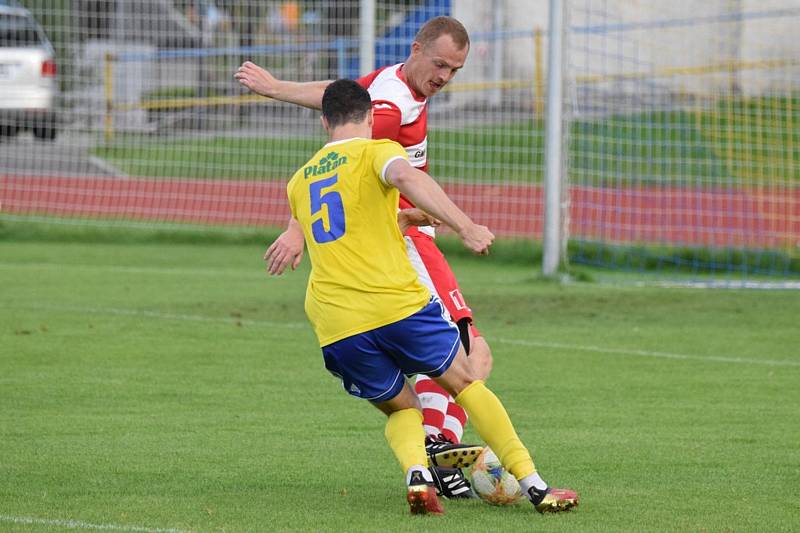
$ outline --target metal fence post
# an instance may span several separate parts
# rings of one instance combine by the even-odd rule
[[[553,277],[558,271],[561,254],[561,233],[562,135],[562,70],[563,22],[564,8],[561,0],[549,0],[549,10],[548,88],[547,92],[546,113],[545,162],[543,255],[542,270],[544,276]]]
[[[376,13],[375,0],[360,0],[360,22],[359,55],[360,59],[359,64],[359,72],[361,76],[371,73],[375,68],[375,19]]]

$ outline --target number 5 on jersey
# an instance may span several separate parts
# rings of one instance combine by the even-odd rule
[[[344,207],[340,193],[334,190],[323,192],[324,189],[334,186],[338,180],[338,173],[332,177],[309,183],[309,188],[312,217],[323,210],[323,205],[327,206],[327,225],[325,221],[325,212],[321,213],[320,217],[312,223],[312,233],[316,243],[325,243],[335,241],[344,235],[346,229]],[[329,228],[326,232],[325,226]]]

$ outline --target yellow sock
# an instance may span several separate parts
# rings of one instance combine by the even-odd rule
[[[421,411],[410,408],[393,412],[388,418],[385,429],[385,435],[389,444],[405,473],[413,465],[428,465],[428,461],[425,446],[425,434],[422,423],[423,419]]]
[[[478,380],[466,387],[454,400],[467,411],[470,420],[482,438],[496,454],[506,469],[519,480],[536,472],[535,466],[529,453],[518,437],[504,407],[498,398],[485,386],[483,382]]]

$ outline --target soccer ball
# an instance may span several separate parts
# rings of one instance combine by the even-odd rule
[[[521,500],[523,496],[519,483],[509,472],[505,470],[495,453],[487,446],[483,450],[471,468],[470,475],[472,488],[480,498],[493,505],[511,505]]]

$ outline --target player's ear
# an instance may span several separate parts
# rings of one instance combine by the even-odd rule
[[[417,41],[413,41],[411,45],[411,55],[413,56],[418,55],[421,51],[422,49],[422,45]]]
[[[370,128],[370,130],[372,129],[374,122],[374,117],[373,110],[374,109],[370,108],[367,115],[367,124]]]
[[[329,124],[327,120],[324,115],[320,115],[320,121],[322,126],[325,131],[329,133],[330,131]]]

